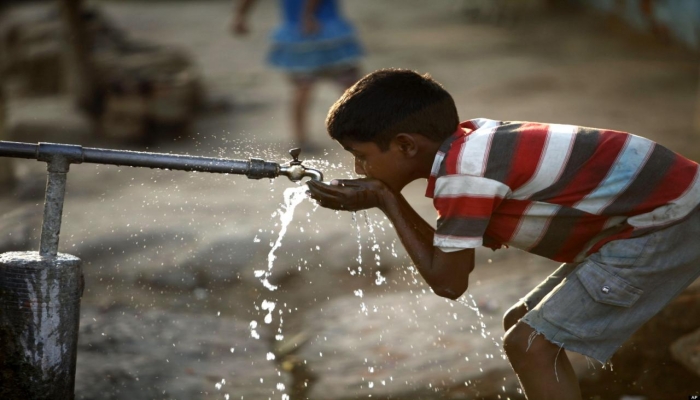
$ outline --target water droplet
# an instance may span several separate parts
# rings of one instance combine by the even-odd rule
[[[386,278],[381,275],[381,271],[376,271],[376,275],[375,284],[379,286],[380,285],[382,285],[385,281],[386,283]]]

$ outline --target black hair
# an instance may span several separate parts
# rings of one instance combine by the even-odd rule
[[[338,141],[345,139],[362,142],[375,142],[382,151],[387,150],[392,139],[399,133],[409,133],[420,134],[435,142],[442,141],[455,132],[459,124],[459,118],[453,98],[443,87],[428,74],[421,75],[413,71],[401,69],[384,69],[368,74],[347,90],[330,109],[326,121],[329,136]]]

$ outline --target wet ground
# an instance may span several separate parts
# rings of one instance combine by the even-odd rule
[[[301,203],[277,253],[272,278],[280,289],[269,293],[252,271],[267,268],[269,245],[277,239],[280,228],[279,216],[285,189],[295,186],[285,179],[253,181],[240,177],[82,165],[71,168],[60,249],[83,258],[87,285],[82,305],[102,309],[144,310],[159,309],[190,314],[221,315],[247,321],[263,319],[267,311],[260,308],[263,300],[275,301],[285,312],[283,330],[288,336],[307,330],[313,314],[325,318],[323,311],[334,299],[357,298],[357,291],[380,297],[424,291],[428,288],[406,272],[410,265],[387,221],[375,212],[352,214],[318,210],[308,202]],[[680,48],[640,36],[592,15],[571,11],[529,15],[513,24],[499,25],[466,12],[468,2],[403,0],[345,1],[347,16],[356,23],[368,54],[362,65],[365,72],[392,66],[430,73],[452,93],[462,119],[477,117],[567,123],[629,131],[655,140],[693,159],[700,159],[700,134],[694,126],[698,78],[697,58]],[[134,37],[187,49],[199,64],[210,100],[231,106],[205,112],[187,134],[160,142],[147,150],[235,158],[257,157],[284,162],[290,143],[287,104],[290,92],[285,77],[263,65],[269,30],[276,24],[275,2],[260,2],[251,14],[252,33],[244,38],[233,38],[228,31],[232,7],[229,1],[167,2],[99,2],[107,14]],[[484,250],[478,253],[479,264],[470,282],[476,287],[516,281],[537,282],[557,264],[513,250],[495,252]],[[351,176],[352,159],[325,135],[323,123],[327,109],[340,94],[332,84],[319,85],[310,114],[312,139],[323,151],[306,157],[330,178]],[[43,164],[18,161],[18,174],[39,184],[24,183],[13,195],[0,199],[4,222],[22,219],[35,243],[38,234]],[[494,327],[514,296],[491,291],[477,299],[489,312]],[[435,220],[430,202],[422,196],[423,187],[416,183],[403,192],[429,222]],[[36,118],[29,103],[16,100],[10,103],[11,118]],[[69,117],[50,110],[37,117],[57,121]],[[271,336],[280,324],[274,323],[267,334]]]

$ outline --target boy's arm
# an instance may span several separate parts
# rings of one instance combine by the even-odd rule
[[[434,229],[413,209],[401,194],[392,191],[385,185],[376,179],[339,180],[337,185],[327,185],[312,181],[308,182],[311,197],[317,200],[321,206],[332,209],[352,211],[376,207],[380,208],[393,224],[402,243],[420,274],[437,295],[455,300],[467,290],[469,275],[474,267],[474,249],[468,249],[446,253],[433,246]]]
[[[432,245],[435,231],[410,205],[400,193],[394,193],[388,190],[389,194],[384,195],[382,210],[393,224],[401,241],[421,275],[437,295],[455,300],[467,290],[469,275],[474,267],[475,249],[467,249],[454,252],[444,252]]]

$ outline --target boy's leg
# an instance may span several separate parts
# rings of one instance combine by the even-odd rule
[[[580,391],[577,379],[565,351],[560,347],[546,340],[542,335],[538,335],[530,326],[519,321],[528,311],[536,306],[555,287],[561,283],[576,267],[578,263],[564,263],[541,283],[504,314],[503,323],[506,334],[504,338],[504,349],[528,399],[581,399]]]
[[[578,380],[564,348],[549,341],[524,322],[517,322],[506,334],[504,340],[504,349],[511,365],[515,372],[528,400],[581,400],[581,395]]]
[[[521,301],[512,306],[504,315],[503,319],[503,323],[504,331],[508,331],[529,311],[525,303]]]
[[[533,308],[527,303],[529,311],[508,331],[504,340],[504,349],[529,399],[568,398],[580,399],[579,391],[571,392],[568,397],[556,390],[574,390],[566,386],[575,376],[565,358],[564,347],[604,363],[632,334],[700,275],[700,246],[696,246],[700,233],[700,212],[696,211],[678,224],[642,236],[608,242],[572,271]],[[551,398],[550,393],[558,393]]]
[[[508,310],[504,315],[503,322],[504,330],[507,331],[521,319],[527,312],[535,307],[551,290],[562,282],[576,267],[579,263],[564,263],[556,270],[518,302]]]

